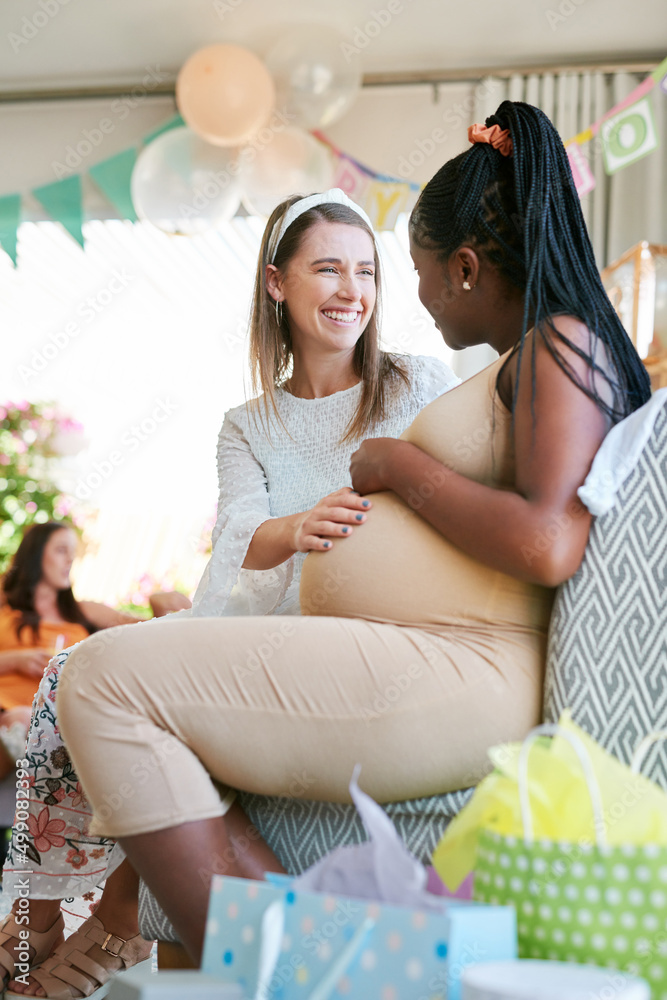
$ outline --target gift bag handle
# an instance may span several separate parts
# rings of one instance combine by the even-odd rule
[[[263,914],[261,926],[261,939],[258,978],[254,1000],[267,1000],[270,994],[270,984],[274,974],[281,950],[285,921],[285,908],[282,900],[275,900]]]
[[[334,961],[322,980],[310,994],[307,1000],[329,1000],[337,984],[362,949],[368,935],[374,929],[376,921],[368,916],[359,926],[354,934],[339,956]]]
[[[596,842],[599,847],[606,846],[606,834],[600,790],[590,759],[582,742],[576,735],[555,724],[543,724],[532,730],[524,741],[520,752],[518,764],[518,778],[521,815],[525,842],[530,846],[534,841],[534,832],[528,787],[528,762],[530,750],[538,737],[543,735],[560,736],[568,741],[576,753],[584,775],[591,800],[593,813]]]
[[[630,767],[632,774],[640,774],[643,763],[651,748],[655,743],[667,740],[667,730],[658,730],[646,736],[639,744],[633,755]]]

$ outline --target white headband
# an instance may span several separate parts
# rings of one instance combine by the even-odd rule
[[[366,222],[372,231],[373,227],[368,216],[362,208],[354,202],[339,188],[334,188],[327,191],[308,196],[294,203],[275,224],[269,240],[268,251],[268,262],[273,264],[280,243],[288,227],[302,214],[312,208],[324,204],[337,204],[344,205],[350,208]]]

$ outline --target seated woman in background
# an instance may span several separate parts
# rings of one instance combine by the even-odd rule
[[[138,623],[141,619],[98,602],[77,600],[71,588],[70,574],[77,548],[77,535],[73,528],[62,522],[35,523],[27,529],[2,582],[0,594],[0,722],[12,723],[0,756],[0,778],[15,768],[17,759],[24,757],[33,699],[49,662],[56,653],[81,641],[96,632],[116,625]],[[44,737],[51,705],[48,696],[36,699],[39,765],[34,770],[33,790],[35,813],[32,829],[43,852],[61,842],[70,853],[73,849],[60,834],[66,825],[61,819],[51,830],[40,827],[39,816],[45,805],[59,803],[64,796],[53,795],[59,784],[53,777],[67,763],[58,759],[60,740],[52,747]],[[189,606],[189,601],[182,594],[151,594],[150,603],[156,617]],[[7,935],[0,930],[0,963]],[[5,893],[13,887],[11,873],[3,886]],[[60,922],[54,941],[62,939],[62,926]],[[40,862],[34,848],[30,866]],[[34,899],[30,905],[39,908],[39,900]],[[72,800],[73,807],[81,803]]]
[[[391,355],[379,349],[380,273],[374,234],[366,214],[337,189],[304,198],[295,195],[278,206],[267,223],[258,261],[250,329],[250,350],[255,386],[263,395],[226,413],[218,444],[219,499],[211,559],[194,598],[194,616],[259,615],[300,615],[299,586],[302,563],[310,550],[328,551],[364,527],[371,504],[352,491],[349,470],[350,456],[365,436],[399,436],[424,406],[460,382],[448,366],[435,358]],[[9,995],[76,996],[104,984],[113,972],[146,956],[147,946],[137,934],[137,881],[115,842],[89,834],[88,823],[91,813],[58,731],[54,705],[59,675],[70,654],[61,653],[42,681],[27,752],[31,778],[45,785],[44,746],[50,751],[52,797],[29,801],[31,831],[45,828],[46,837],[30,836],[26,847],[31,870],[31,941],[34,967],[28,976],[12,983]],[[58,923],[61,897],[91,893],[105,877],[106,885],[98,910],[50,959],[46,932]],[[26,842],[15,833],[5,873],[6,889],[13,895],[26,867],[21,862]],[[0,962],[9,975],[13,970],[17,928],[11,914],[2,927]],[[65,830],[52,828],[59,805],[77,802]],[[112,933],[121,955],[105,954],[100,947],[107,933]],[[145,763],[144,775],[152,769],[162,750],[156,745]],[[290,634],[290,619],[272,628],[281,639]],[[94,637],[103,646],[110,636]],[[63,980],[77,984],[73,993]]]
[[[423,190],[410,220],[411,252],[420,277],[419,295],[449,346],[456,349],[487,342],[501,354],[498,362],[424,408],[402,440],[368,439],[352,458],[352,484],[363,494],[376,493],[366,524],[345,543],[307,557],[300,587],[305,608],[316,593],[324,596],[318,616],[294,618],[284,644],[270,642],[276,626],[261,618],[192,619],[113,631],[103,649],[93,636],[74,650],[63,672],[58,698],[59,723],[94,811],[93,832],[116,837],[166,912],[193,959],[201,955],[209,890],[204,874],[234,855],[236,823],[211,781],[261,794],[279,794],[290,774],[308,768],[310,798],[349,802],[348,784],[355,764],[362,764],[361,783],[380,803],[431,795],[462,787],[472,771],[482,772],[490,744],[523,738],[540,717],[547,627],[554,587],[577,571],[585,549],[591,519],[576,494],[609,427],[647,401],[649,379],[601,284],[562,141],[544,113],[524,103],[504,102],[492,118],[470,130],[472,148],[443,167]],[[267,845],[258,840],[236,855],[226,874],[255,878],[281,865]],[[170,751],[145,784],[136,774],[136,761],[161,746]],[[382,712],[372,712],[378,696],[392,690]]]
[[[114,625],[135,622],[136,618],[95,602],[75,600],[70,583],[70,571],[76,553],[77,537],[73,529],[59,521],[33,524],[27,529],[2,583],[0,594],[0,707],[4,713],[12,712],[15,719],[11,747],[4,746],[0,759],[0,778],[9,772],[23,752],[33,699],[48,662],[55,653],[82,640],[99,629]]]

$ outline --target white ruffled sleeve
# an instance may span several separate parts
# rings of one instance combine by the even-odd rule
[[[266,475],[243,433],[233,418],[234,411],[230,411],[225,417],[218,441],[218,469],[219,493],[216,523],[212,535],[212,553],[193,600],[192,615],[197,617],[239,614],[269,614],[280,602],[292,577],[292,559],[274,570],[260,571],[243,570],[242,565],[252,538],[259,525],[271,517]]]

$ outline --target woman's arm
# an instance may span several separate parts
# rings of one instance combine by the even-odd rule
[[[19,673],[40,680],[47,665],[53,654],[48,650],[41,648],[24,648],[22,649],[9,650],[0,652],[0,676],[9,673]]]
[[[117,610],[102,603],[90,601],[80,601],[79,606],[88,620],[101,629],[112,627],[118,625],[134,623],[144,620],[128,613]]]
[[[355,487],[363,493],[386,488],[395,492],[451,542],[478,561],[520,579],[553,587],[570,577],[580,565],[587,541],[591,518],[576,494],[609,427],[607,417],[564,373],[541,340],[536,337],[534,421],[531,405],[532,395],[531,346],[528,342],[520,372],[513,433],[516,474],[515,491],[501,490],[477,483],[449,469],[409,442],[386,439],[365,442],[352,459],[352,476]],[[572,317],[558,317],[554,324],[571,340],[588,350],[590,333]],[[589,369],[570,348],[558,341],[558,350],[583,381],[589,378]]]
[[[212,539],[214,551],[220,539],[225,545],[225,564],[237,555],[238,567],[231,575],[235,576],[239,569],[266,570],[282,564],[298,551],[327,550],[331,545],[324,536],[343,537],[352,535],[353,526],[362,523],[369,507],[347,487],[324,498],[311,510],[281,517],[271,517],[269,490],[265,472],[246,437],[234,419],[233,412],[225,417],[218,441],[218,468],[219,492],[217,517]]]
[[[348,486],[325,497],[313,508],[307,511],[265,521],[256,530],[250,543],[243,566],[249,569],[259,570],[273,568],[292,556],[295,552],[326,551],[332,547],[332,539],[350,537],[354,527],[364,523],[371,502],[354,493]]]

